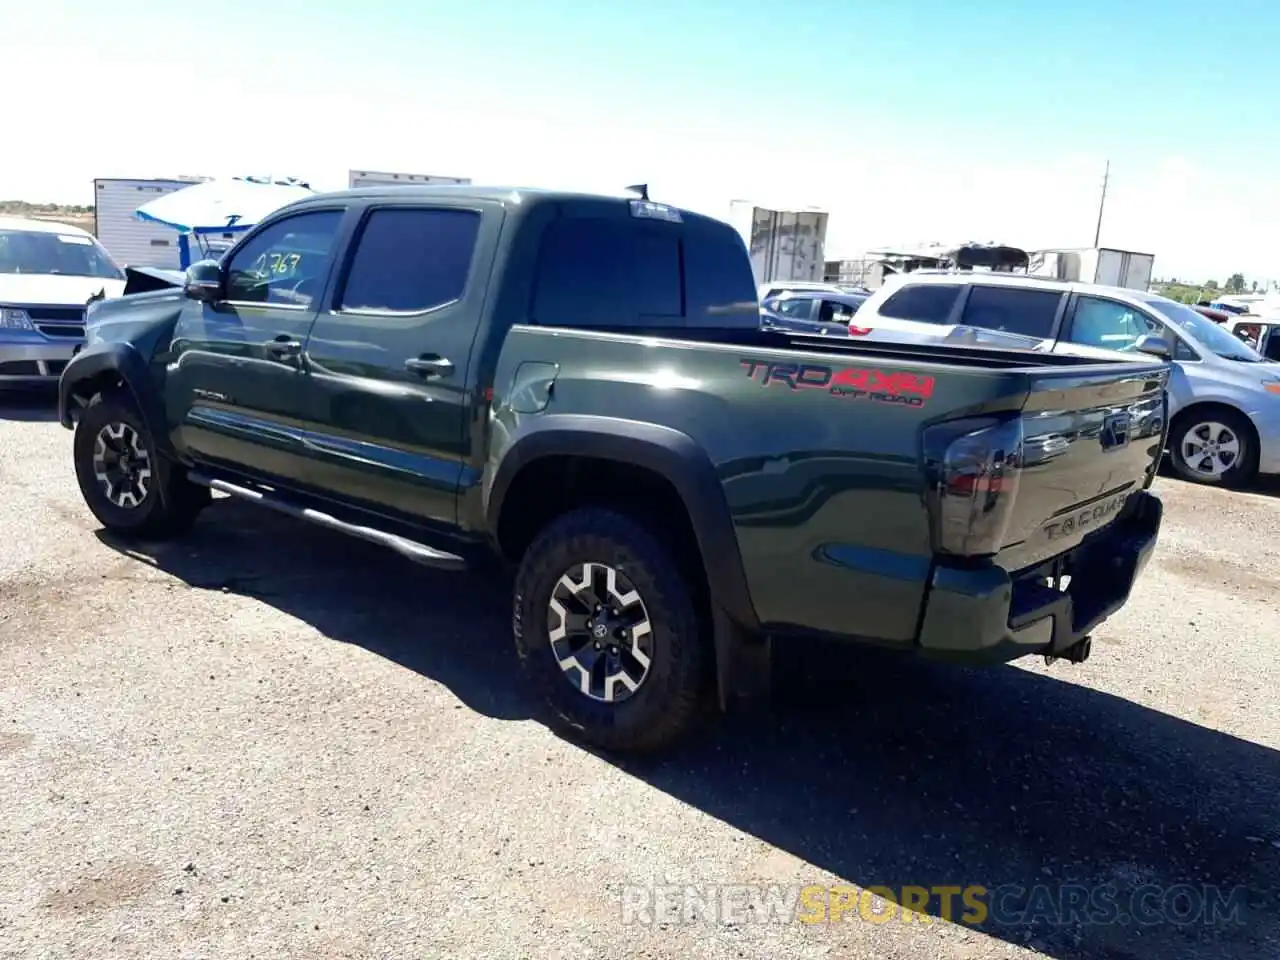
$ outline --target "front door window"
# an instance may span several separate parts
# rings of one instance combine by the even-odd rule
[[[320,291],[336,233],[344,212],[335,209],[298,214],[273,223],[249,239],[233,253],[227,267],[226,299],[233,302],[285,306],[309,307]]]
[[[1069,340],[1076,343],[1111,350],[1131,350],[1141,337],[1148,334],[1164,336],[1163,327],[1135,308],[1121,302],[1089,296],[1079,296],[1077,300]]]

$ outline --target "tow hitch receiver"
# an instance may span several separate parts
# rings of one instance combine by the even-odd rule
[[[1077,664],[1083,663],[1089,658],[1091,651],[1091,636],[1086,636],[1058,654],[1046,653],[1044,659],[1046,665],[1051,665],[1057,660],[1063,660]]]

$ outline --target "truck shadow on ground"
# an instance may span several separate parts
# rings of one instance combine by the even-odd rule
[[[56,422],[58,418],[56,389],[41,389],[32,391],[0,391],[0,420],[28,422]]]
[[[812,648],[781,653],[775,707],[767,714],[723,720],[664,758],[612,761],[636,778],[813,865],[812,883],[824,883],[819,869],[857,886],[985,886],[1003,898],[979,931],[1066,960],[1219,956],[1273,960],[1280,935],[1280,753],[1071,682],[1073,668],[1062,666],[1061,678],[1014,668],[967,670],[859,652]],[[447,686],[468,706],[492,718],[521,719],[537,714],[519,678],[509,637],[508,583],[424,571],[384,550],[234,503],[220,500],[183,542],[126,549],[104,534],[102,540],[198,587],[252,596],[307,623],[331,639],[354,643]],[[1107,892],[1096,914],[1069,913],[1079,889]],[[1215,896],[1242,913],[1204,923],[1205,904]],[[747,876],[706,876],[705,882],[741,883]],[[931,897],[928,912],[940,916],[940,901]]]

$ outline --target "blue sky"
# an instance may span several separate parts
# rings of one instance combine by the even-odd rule
[[[927,240],[995,239],[1029,246],[1090,244],[1104,161],[1113,163],[1103,243],[1156,252],[1158,274],[1280,276],[1280,131],[1275,123],[1280,58],[1264,54],[1280,31],[1280,4],[1071,0],[1069,4],[844,1],[651,3],[366,1],[161,3],[157,0],[121,0],[112,4],[44,0],[0,12],[0,55],[10,81],[0,162],[0,197],[91,203],[93,177],[260,173],[303,176],[322,188],[343,186],[348,168],[456,175],[491,182],[610,187],[648,180],[655,195],[723,217],[732,198],[821,207],[830,211],[829,254],[854,254],[869,246]],[[154,104],[159,123],[128,129],[131,104]]]

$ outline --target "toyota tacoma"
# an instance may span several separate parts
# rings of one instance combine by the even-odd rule
[[[1029,653],[1078,661],[1088,654],[1090,632],[1125,603],[1157,540],[1162,506],[1149,489],[1164,441],[1167,365],[1147,357],[1090,358],[946,345],[879,344],[762,330],[747,249],[729,225],[629,194],[610,196],[461,185],[346,191],[306,198],[267,217],[220,260],[193,264],[179,285],[93,304],[86,345],[60,377],[60,419],[74,434],[74,469],[89,510],[115,534],[150,539],[181,534],[217,491],[394,549],[425,566],[465,572],[498,557],[513,571],[512,621],[516,652],[558,726],[609,750],[659,749],[696,723],[700,703],[717,695],[722,707],[767,690],[772,646],[820,637],[971,663],[1000,663]]]

